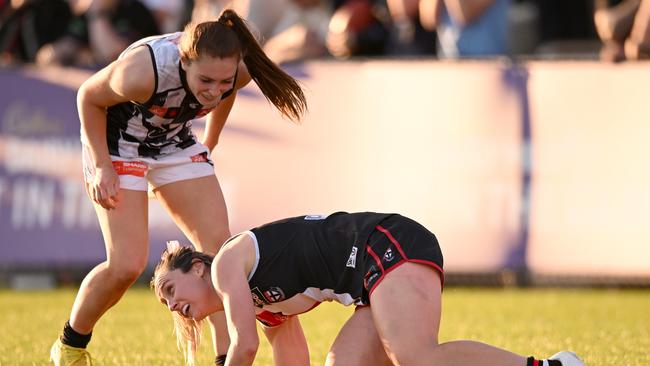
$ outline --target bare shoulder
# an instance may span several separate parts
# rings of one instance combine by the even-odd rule
[[[252,236],[247,231],[234,236],[222,246],[215,258],[213,265],[213,270],[218,272],[225,271],[227,272],[232,270],[241,268],[247,273],[249,273],[255,261],[256,253],[255,242]]]
[[[155,86],[155,78],[151,54],[146,46],[141,46],[129,52],[121,59],[114,62],[110,80],[111,87],[116,93],[124,96],[129,100],[144,103],[153,95]]]

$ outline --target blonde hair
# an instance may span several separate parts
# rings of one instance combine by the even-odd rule
[[[165,280],[166,274],[174,270],[178,269],[185,273],[189,272],[196,259],[200,260],[209,268],[211,265],[213,257],[201,252],[196,251],[190,247],[181,246],[178,241],[168,241],[166,250],[161,255],[160,261],[156,267],[150,284],[155,293],[158,298],[162,303],[162,286]],[[197,350],[201,340],[201,334],[203,321],[199,321],[189,318],[184,317],[176,312],[172,312],[173,325],[178,347],[183,353],[185,360],[188,365],[195,365],[195,358]]]
[[[307,109],[307,103],[302,89],[298,82],[285,72],[266,55],[244,20],[232,9],[224,9],[217,21],[198,23],[190,23],[184,29],[179,46],[181,58],[187,62],[195,61],[204,55],[217,58],[234,57],[244,62],[252,79],[260,89],[265,97],[282,115],[295,122],[299,121]]]

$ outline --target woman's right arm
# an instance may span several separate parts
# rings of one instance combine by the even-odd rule
[[[94,180],[88,184],[88,192],[92,199],[106,209],[116,208],[117,196],[119,189],[119,179],[113,168],[106,139],[106,126],[107,122],[106,113],[108,107],[124,102],[131,101],[144,102],[150,98],[153,93],[154,85],[154,77],[151,56],[145,46],[133,51],[123,59],[115,61],[86,80],[80,88],[77,97],[77,104],[81,126],[82,141],[89,147],[95,170]]]
[[[211,274],[214,288],[221,299],[226,317],[230,342],[225,365],[249,366],[253,364],[259,345],[259,339],[257,334],[255,310],[247,278],[247,274],[252,266],[251,261],[255,254],[252,239],[247,235],[241,235],[222,247],[212,263]]]

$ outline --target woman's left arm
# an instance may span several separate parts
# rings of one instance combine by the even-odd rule
[[[237,91],[249,83],[251,78],[245,65],[242,61],[238,68],[236,84],[231,95],[221,101],[218,106],[207,115],[206,120],[206,127],[202,143],[209,148],[211,153],[217,144],[220,134],[234,104],[236,97]]]

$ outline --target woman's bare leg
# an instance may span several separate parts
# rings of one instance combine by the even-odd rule
[[[468,341],[454,341],[438,345],[438,333],[440,324],[441,304],[441,283],[439,273],[431,267],[414,263],[405,263],[388,274],[379,284],[371,295],[370,299],[373,318],[384,347],[395,365],[407,366],[416,365],[435,365],[439,366],[454,365],[476,366],[481,365],[526,366],[526,358],[510,352],[478,342]]]
[[[366,365],[387,366],[392,364],[385,351],[374,324],[371,311],[369,307],[364,307],[356,310],[341,329],[327,355],[326,366],[337,366],[341,365],[350,366],[362,366]]]
[[[121,189],[119,195],[119,203],[116,209],[107,210],[93,202],[98,217],[105,243],[107,260],[97,266],[87,274],[80,287],[70,315],[70,325],[76,331],[82,334],[90,333],[101,316],[110,308],[117,303],[124,293],[137,279],[146,267],[148,256],[148,204],[146,192]]]

